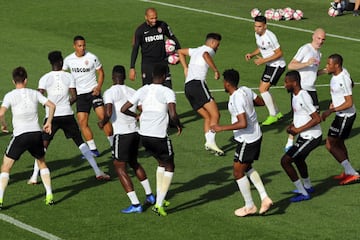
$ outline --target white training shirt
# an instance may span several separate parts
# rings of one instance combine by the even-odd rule
[[[337,75],[332,75],[332,77],[330,83],[330,89],[331,93],[332,103],[334,107],[338,107],[339,106],[345,102],[345,96],[349,96],[352,95],[352,82],[350,76],[348,72],[343,70],[342,72]],[[337,115],[342,117],[347,116],[351,116],[355,114],[356,110],[354,104],[349,108],[335,113]]]
[[[315,84],[315,82],[317,78],[317,73],[319,66],[321,58],[321,54],[319,50],[314,49],[312,45],[308,43],[299,48],[299,49],[294,57],[294,59],[301,63],[303,63],[308,62],[310,58],[315,58],[317,61],[313,64],[297,70],[300,74],[301,78],[301,88],[308,91],[316,91]]]
[[[127,101],[131,97],[135,94],[135,90],[125,85],[116,84],[112,86],[104,92],[103,98],[104,100],[104,104],[112,104],[112,115],[110,119],[112,123],[114,134],[126,134],[131,133],[139,131],[136,123],[137,122],[135,118],[122,113],[121,108]],[[129,109],[131,112],[136,112],[136,104]]]
[[[96,70],[99,70],[102,66],[98,58],[93,54],[89,52],[85,52],[85,55],[81,57],[77,57],[75,52],[68,56],[64,59],[63,68],[65,71],[69,70],[75,80],[76,88],[78,95],[92,92],[97,85],[97,81]]]
[[[41,103],[43,105],[49,100],[38,91],[27,88],[22,88],[20,89],[15,89],[6,94],[3,99],[2,106],[8,109],[11,107],[12,114],[13,136],[18,136],[24,133],[31,132],[41,131],[38,121],[38,103]]]
[[[317,111],[317,110],[313,104],[312,98],[306,90],[300,90],[298,94],[297,95],[293,94],[292,102],[293,114],[293,123],[296,128],[298,128],[304,125],[310,121],[311,119],[311,114]],[[311,128],[304,131],[300,133],[300,136],[305,139],[316,138],[317,138],[322,135],[322,131],[319,123]]]
[[[261,36],[256,33],[255,32],[256,43],[258,47],[263,58],[265,58],[269,57],[273,55],[275,50],[280,48],[280,45],[276,36],[274,33],[267,29],[266,30],[262,36],[261,34]],[[285,61],[283,57],[281,57],[271,62],[267,62],[266,65],[274,67],[280,66],[281,67],[285,67],[286,65]]]
[[[42,89],[46,90],[48,99],[56,105],[56,109],[54,115],[55,117],[62,116],[73,115],[73,111],[70,104],[69,97],[69,88],[75,88],[75,81],[71,74],[67,72],[61,71],[52,71],[47,73],[40,78],[38,85],[38,89]],[[48,107],[46,107],[46,117],[48,117],[49,113]]]
[[[257,96],[252,90],[246,87],[239,87],[231,96],[230,94],[228,105],[228,109],[231,115],[231,122],[234,123],[238,121],[237,116],[243,113],[247,114],[246,115],[247,123],[247,127],[242,129],[238,129],[233,131],[234,137],[236,141],[241,142],[251,143],[256,141],[261,138],[262,134],[260,126],[257,119],[257,115],[254,106],[254,100]]]
[[[149,85],[145,85],[136,91],[133,97],[131,97],[128,101],[133,104],[142,106],[142,112],[140,116],[140,127],[139,134],[145,136],[163,138],[167,136],[167,129],[169,120],[168,111],[168,103],[176,103],[175,94],[173,90],[164,86],[160,84],[151,84]]]
[[[189,48],[189,52],[190,60],[188,66],[188,73],[185,82],[186,83],[192,80],[197,80],[206,81],[206,77],[208,70],[209,67],[204,58],[203,55],[206,52],[208,52],[212,58],[215,54],[215,52],[212,48],[205,45],[203,45],[197,48]]]

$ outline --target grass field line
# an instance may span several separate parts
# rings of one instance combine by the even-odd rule
[[[0,219],[4,221],[14,225],[20,228],[33,233],[45,239],[52,240],[60,240],[62,239],[58,237],[47,232],[41,230],[37,228],[31,226],[15,219],[7,215],[0,213]]]
[[[229,18],[243,21],[252,22],[255,20],[226,14],[199,9],[173,4],[156,1],[148,0],[139,0],[143,2],[148,2],[160,5],[168,6],[170,7],[182,9],[197,12],[202,13]],[[268,23],[268,25],[293,30],[302,32],[313,33],[313,30],[304,29],[295,27],[287,26],[279,24],[273,23]],[[329,33],[326,33],[326,36],[352,41],[360,42],[360,39],[338,35]]]

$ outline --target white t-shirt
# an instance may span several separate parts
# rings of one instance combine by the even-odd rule
[[[15,89],[6,94],[3,99],[2,106],[8,109],[11,107],[12,115],[13,135],[16,136],[20,135],[24,133],[31,132],[41,131],[38,121],[38,103],[41,103],[43,105],[49,100],[39,92],[32,89],[24,88],[20,89]]]
[[[247,123],[247,127],[242,129],[238,129],[233,131],[234,137],[236,141],[250,143],[254,142],[262,137],[262,133],[257,119],[257,115],[255,110],[253,101],[257,96],[252,90],[246,87],[240,87],[229,97],[228,108],[231,115],[231,122],[234,123],[238,121],[237,116],[243,113],[247,114],[246,115]]]
[[[256,33],[255,32],[256,43],[258,47],[263,58],[265,58],[269,57],[273,55],[275,50],[280,48],[280,45],[276,36],[274,33],[267,29],[261,36]],[[274,67],[280,66],[281,67],[285,67],[286,65],[285,61],[283,57],[281,57],[271,62],[267,62],[266,65]]]
[[[300,91],[297,95],[293,94],[292,103],[293,113],[293,123],[296,128],[298,128],[304,125],[310,121],[311,119],[311,114],[317,111],[317,110],[313,104],[312,98],[306,90],[300,90]],[[300,133],[300,136],[305,139],[316,138],[317,138],[322,135],[321,127],[319,123],[311,128],[308,129]]]
[[[76,86],[77,94],[81,94],[88,93],[92,92],[97,85],[96,70],[99,70],[102,66],[98,58],[93,54],[89,52],[85,52],[85,55],[81,57],[77,57],[74,52],[68,56],[64,59],[63,68],[64,71],[70,70],[70,72],[74,78]]]
[[[189,48],[189,52],[190,60],[188,66],[188,74],[186,78],[185,83],[186,83],[192,80],[197,80],[206,81],[206,77],[208,70],[209,66],[208,65],[203,57],[204,52],[208,52],[212,58],[215,54],[215,51],[210,47],[204,45],[197,48]]]
[[[112,115],[110,119],[112,123],[114,134],[125,134],[132,133],[138,131],[138,128],[136,124],[136,120],[134,117],[124,114],[120,111],[122,106],[127,102],[127,100],[135,94],[135,90],[125,85],[121,85],[117,84],[112,86],[104,92],[103,98],[104,100],[104,104],[112,104]],[[136,104],[129,109],[129,110],[136,113]]]
[[[316,62],[313,64],[297,70],[300,74],[301,78],[301,88],[308,91],[316,91],[315,84],[316,79],[321,57],[321,54],[319,50],[314,49],[312,45],[308,43],[299,48],[299,49],[294,57],[294,59],[301,63],[303,63],[308,62],[310,58],[315,58]]]
[[[330,83],[330,87],[331,93],[332,103],[334,107],[338,107],[339,106],[345,102],[345,96],[349,96],[352,95],[352,82],[350,76],[348,72],[343,70],[342,72],[337,75],[338,76],[332,75],[332,77]],[[351,116],[355,114],[356,110],[354,104],[349,108],[339,112],[336,112],[336,115],[343,117],[346,116]]]
[[[133,97],[131,97],[128,101],[133,104],[142,106],[142,112],[140,116],[140,127],[139,134],[145,136],[163,138],[167,136],[167,129],[169,120],[168,111],[168,103],[176,103],[175,93],[170,89],[160,84],[151,84],[149,85],[145,85],[136,91]]]
[[[69,97],[69,88],[75,88],[75,81],[71,74],[67,72],[61,71],[52,71],[47,73],[41,77],[38,84],[38,88],[46,90],[48,99],[53,102],[57,106],[55,111],[54,116],[62,116],[73,115],[73,111],[70,104]],[[46,117],[48,117],[49,110],[46,106]]]

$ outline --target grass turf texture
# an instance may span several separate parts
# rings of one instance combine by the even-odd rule
[[[316,191],[310,201],[290,204],[291,191],[294,187],[281,168],[279,163],[287,137],[284,130],[289,122],[289,117],[274,125],[262,128],[264,134],[261,158],[254,165],[261,175],[267,190],[275,205],[265,217],[236,218],[232,212],[243,205],[243,201],[232,176],[232,158],[235,145],[231,142],[232,132],[217,133],[217,144],[226,150],[226,157],[215,157],[203,149],[202,121],[191,109],[183,94],[179,93],[177,97],[177,110],[185,127],[182,135],[178,137],[171,133],[176,155],[176,170],[168,197],[171,202],[167,217],[157,217],[148,208],[143,214],[129,215],[120,214],[119,210],[128,206],[129,202],[113,170],[107,141],[104,135],[96,126],[95,114],[91,114],[91,124],[98,147],[102,154],[97,160],[102,169],[110,173],[113,179],[107,183],[100,183],[95,180],[93,172],[85,160],[81,160],[77,147],[59,132],[50,146],[46,156],[51,173],[56,206],[50,207],[44,205],[44,190],[42,185],[28,186],[26,181],[30,175],[33,159],[27,152],[15,165],[10,176],[11,180],[6,191],[4,202],[6,209],[1,212],[18,220],[64,239],[222,239],[316,239],[356,238],[359,234],[357,220],[359,216],[359,185],[340,186],[332,177],[343,170],[322,145],[308,157],[309,171]],[[328,1],[276,1],[272,0],[250,1],[201,0],[191,1],[172,0],[167,3],[250,19],[246,21],[203,13],[144,1],[60,1],[13,1],[1,2],[2,16],[0,75],[1,82],[0,97],[13,88],[11,81],[11,70],[20,64],[28,70],[30,88],[36,88],[39,77],[50,70],[46,54],[52,50],[61,50],[64,56],[73,51],[72,42],[73,35],[82,34],[87,40],[87,49],[97,55],[103,63],[106,76],[103,90],[111,85],[111,70],[113,65],[122,64],[129,68],[131,48],[131,38],[135,28],[143,21],[144,9],[153,6],[157,8],[160,19],[167,21],[184,47],[195,47],[202,44],[207,32],[221,32],[223,40],[215,59],[218,69],[235,68],[240,71],[242,84],[251,87],[257,87],[263,68],[244,61],[244,54],[255,49],[253,24],[250,18],[250,10],[255,7],[262,9],[290,7],[303,10],[305,19],[298,21],[269,22],[269,28],[277,34],[287,62],[294,56],[298,47],[311,40],[311,33],[282,28],[277,25],[299,28],[311,31],[322,26],[328,33],[360,39],[360,32],[352,30],[359,20],[350,14],[332,19],[327,15]],[[357,42],[329,36],[322,50],[323,56],[321,66],[325,66],[327,56],[336,52],[344,56],[344,64],[351,74],[355,82],[359,82]],[[0,239],[40,239],[42,238],[0,220]],[[354,168],[360,169],[358,146],[359,122],[357,118],[350,139],[346,141]],[[146,170],[154,191],[156,162],[141,149],[139,160]],[[221,111],[221,124],[229,123],[230,117],[227,111],[227,94],[221,91],[213,93]],[[284,88],[271,90],[282,112],[286,113],[289,109],[289,97]],[[184,79],[181,66],[171,66],[174,91],[182,91]],[[327,108],[330,97],[328,87],[318,87],[322,110]],[[210,70],[208,80],[209,89],[222,89],[222,82],[213,80],[213,74]],[[0,148],[4,152],[11,135],[0,134]],[[141,186],[133,176],[135,188],[142,202],[145,197]],[[355,86],[353,94],[356,106],[360,106],[359,87]],[[265,119],[267,112],[265,108],[257,108],[259,120]],[[324,139],[333,116],[322,124]],[[321,76],[317,83],[326,85],[329,81],[329,76]],[[256,205],[261,206],[257,193],[254,188],[252,192]],[[126,83],[137,89],[141,82],[139,78],[134,82]],[[140,77],[140,58],[136,67]],[[10,127],[10,113],[6,119]],[[283,77],[278,84],[282,87]]]

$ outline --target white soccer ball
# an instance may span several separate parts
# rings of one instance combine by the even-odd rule
[[[277,11],[274,11],[272,18],[273,20],[278,21],[282,19],[282,18],[281,14]]]
[[[170,55],[170,54],[174,53],[176,49],[176,45],[175,41],[171,39],[167,39],[165,42],[165,49],[166,53]]]
[[[284,11],[283,9],[276,9],[277,12],[279,12],[280,16],[283,17],[285,12]]]
[[[271,20],[273,16],[274,12],[274,9],[268,9],[265,11],[265,15],[263,16],[265,16],[267,20]]]
[[[293,14],[293,18],[296,20],[301,20],[303,17],[303,12],[300,10],[296,10]]]
[[[293,9],[289,8],[285,8],[284,11],[284,19],[287,21],[293,19],[293,15],[295,11]]]
[[[168,56],[168,63],[172,65],[176,65],[179,61],[179,55],[176,53],[174,53]]]
[[[330,7],[328,10],[328,15],[332,17],[336,17],[339,13],[339,11],[338,10],[333,8],[334,7]]]
[[[260,16],[261,15],[261,11],[257,8],[255,8],[251,10],[251,17],[254,18],[257,16]]]

